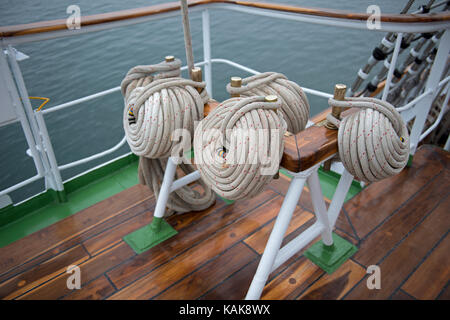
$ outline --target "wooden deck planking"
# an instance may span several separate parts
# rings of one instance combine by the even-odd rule
[[[449,172],[437,176],[427,184],[423,191],[415,197],[406,202],[398,211],[395,215],[388,217],[385,222],[373,231],[371,235],[360,243],[360,249],[353,258],[363,265],[367,266],[379,263],[383,257],[385,257],[392,248],[400,241],[432,211],[437,207],[450,186],[450,177]]]
[[[302,292],[306,289],[320,277],[324,274],[324,271],[309,260],[304,257],[301,257],[287,267],[284,271],[279,274],[266,285],[261,298],[269,300],[280,299],[285,299],[290,300],[294,299]]]
[[[422,152],[416,154],[413,163],[412,168],[403,171],[399,174],[395,176],[377,183],[373,183],[351,200],[344,205],[344,210],[346,210],[351,221],[356,230],[359,238],[364,238],[378,225],[398,209],[406,201],[418,192],[434,177],[440,173],[443,169],[442,163],[438,160],[438,156],[429,148],[425,148]]]
[[[78,265],[80,269],[82,286],[87,283],[102,275],[114,266],[136,254],[134,252],[124,241],[115,246],[84,262]],[[73,291],[67,288],[67,281],[69,274],[64,273],[59,276],[51,280],[29,292],[19,297],[19,299],[31,300],[38,299],[59,299],[73,292]]]
[[[241,242],[239,242],[234,246],[220,254],[217,258],[214,258],[198,269],[191,274],[188,275],[179,282],[172,286],[155,297],[155,299],[197,299],[236,272],[237,272],[246,265],[256,259],[259,256]]]
[[[190,225],[168,241],[162,243],[120,265],[108,272],[108,275],[114,283],[119,289],[138,279],[160,265],[194,245],[206,240],[214,233],[222,228],[231,224],[235,220],[245,216],[246,213],[259,205],[262,205],[277,196],[272,190],[266,190],[255,198],[228,206],[222,207],[217,210],[207,209],[210,214],[206,215],[199,223]]]
[[[351,260],[347,260],[338,270],[331,274],[327,274],[325,273],[302,294],[297,299],[312,300],[322,299],[329,300],[335,300],[340,299],[356,284],[357,284],[366,273],[366,270]]]
[[[395,291],[423,261],[427,254],[450,229],[450,221],[448,218],[448,210],[450,207],[450,197],[447,197],[445,201],[441,202],[439,206],[429,214],[423,222],[410,232],[408,236],[395,246],[393,250],[379,265],[381,272],[381,289],[377,290],[369,290],[366,285],[365,278],[345,297],[348,299],[388,299]]]
[[[67,295],[63,297],[63,300],[100,300],[112,294],[115,290],[115,289],[108,279],[103,275],[88,283],[79,290],[72,290],[72,292]]]
[[[402,287],[402,289],[413,297],[424,300],[436,299],[447,283],[450,277],[450,237],[447,235],[430,254],[430,255],[412,275]]]
[[[148,189],[140,185],[137,185],[102,201],[42,230],[34,233],[11,244],[0,249],[0,256],[5,257],[0,262],[0,274],[4,274],[11,271],[14,267],[19,267],[23,264],[29,265],[30,267],[35,265],[31,260],[38,258],[37,263],[43,261],[39,258],[42,254],[49,258],[70,247],[79,243],[84,239],[89,237],[97,232],[101,229],[107,229],[113,223],[120,223],[131,214],[135,214],[134,210],[129,210],[142,205],[142,211],[146,210],[146,201],[150,201],[153,197],[150,193]]]
[[[19,274],[0,284],[0,297],[7,299],[11,299],[15,298],[61,274],[66,272],[68,265],[78,265],[87,260],[89,256],[85,249],[82,246],[78,245],[52,258],[47,260],[33,268]]]
[[[203,241],[198,245],[186,251],[143,277],[137,282],[131,284],[112,296],[111,299],[149,299],[156,295],[169,286],[180,280],[185,275],[192,272],[212,258],[239,242],[250,233],[254,232],[262,225],[273,219],[277,213],[283,199],[278,196],[261,205],[258,210],[254,209],[240,218],[235,222],[222,229],[214,235],[214,238]],[[114,278],[110,279],[114,282]]]
[[[0,297],[24,299],[149,299],[244,299],[290,180],[282,175],[257,197],[229,205],[220,200],[209,210],[172,216],[167,221],[179,231],[178,235],[138,256],[121,240],[122,236],[150,222],[155,200],[144,186],[136,186],[106,200],[0,250],[3,259],[0,263]],[[263,294],[263,299],[342,299],[397,299],[430,298],[449,299],[448,273],[437,271],[449,264],[443,262],[448,251],[446,234],[450,226],[447,217],[450,206],[450,197],[445,197],[441,190],[448,190],[450,182],[448,153],[424,145],[416,153],[413,166],[397,176],[369,186],[361,193],[346,203],[345,207],[355,230],[342,211],[337,233],[357,245],[360,239],[353,238],[354,230],[361,239],[359,252],[332,275],[328,275],[298,253],[270,276]],[[314,221],[309,194],[305,189],[284,243],[296,236]],[[364,267],[375,262],[380,264],[382,275],[382,289],[369,291],[365,284],[367,278]],[[70,264],[79,264],[82,274],[82,290],[67,290],[65,267]],[[391,193],[390,199],[379,200]],[[3,256],[13,252],[13,257]]]

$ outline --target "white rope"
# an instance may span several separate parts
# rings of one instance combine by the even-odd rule
[[[346,107],[363,109],[344,117],[341,122],[330,114],[326,118],[338,127],[338,147],[340,159],[346,169],[360,180],[367,182],[374,182],[397,174],[406,166],[409,155],[409,136],[405,123],[393,105],[378,99],[361,97],[357,98],[347,98],[343,101],[329,99],[329,106],[334,107]]]
[[[250,198],[256,195],[272,180],[273,176],[278,170],[284,146],[283,137],[286,130],[286,124],[280,109],[282,104],[279,99],[275,102],[266,102],[264,96],[255,96],[247,98],[232,98],[223,102],[218,106],[205,118],[201,122],[196,129],[194,139],[194,150],[197,167],[205,183],[221,196],[231,200]]]
[[[242,87],[231,87],[231,83],[227,85],[227,91],[231,94],[238,94],[242,97],[276,95],[281,101],[281,111],[287,124],[287,130],[292,133],[295,134],[305,129],[309,116],[310,107],[306,96],[300,86],[286,78],[283,74],[272,72],[267,72],[243,79],[242,80]]]
[[[139,66],[132,68],[127,74],[121,85],[122,92],[125,98],[125,105],[123,119],[123,124],[127,141],[133,153],[140,156],[139,167],[139,178],[140,182],[147,185],[158,197],[168,157],[172,155],[172,150],[180,142],[172,141],[172,134],[178,129],[187,130],[192,138],[194,127],[194,122],[203,119],[204,103],[210,100],[204,89],[200,95],[196,88],[205,88],[205,83],[179,78],[181,62],[177,59],[172,62],[163,62],[157,65]],[[167,204],[170,213],[206,209],[215,202],[215,194],[200,179],[199,183],[204,189],[203,195],[188,186],[178,189],[170,194]],[[179,166],[186,175],[196,170],[193,165],[183,164]]]

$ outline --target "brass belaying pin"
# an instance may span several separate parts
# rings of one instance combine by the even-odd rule
[[[233,87],[238,88],[242,86],[242,78],[240,77],[231,77],[230,83],[232,88]],[[237,94],[231,94],[231,97],[238,97],[241,95]]]

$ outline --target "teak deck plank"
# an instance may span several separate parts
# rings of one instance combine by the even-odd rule
[[[242,201],[229,206],[221,206],[215,210],[214,207],[205,210],[205,217],[195,224],[191,224],[187,228],[183,229],[175,236],[168,241],[162,243],[120,265],[107,273],[117,288],[121,289],[127,285],[165,262],[169,259],[184,251],[197,243],[204,241],[220,229],[229,225],[236,219],[238,219],[245,215],[254,208],[277,196],[273,191],[267,189],[253,199]]]
[[[271,220],[277,213],[282,201],[281,197],[278,196],[263,204],[258,210],[254,209],[240,218],[232,224],[222,229],[214,235],[214,239],[203,241],[198,245],[186,251],[150,273],[110,297],[113,299],[148,299],[153,297],[171,285],[180,280],[186,275],[194,271],[209,260],[240,241],[249,234],[255,231],[262,225]]]
[[[412,275],[402,287],[404,291],[416,298],[425,300],[434,299],[438,296],[443,289],[450,278],[450,237],[447,235],[432,252],[428,258],[423,263]]]
[[[225,280],[217,286],[212,289],[199,298],[199,300],[240,300],[244,299],[257,268],[260,259],[255,259],[230,277]]]
[[[62,273],[65,273],[69,265],[77,265],[88,259],[89,256],[82,246],[78,245],[38,265],[34,268],[21,273],[6,281],[0,284],[0,299],[12,299],[38,286]]]
[[[397,291],[397,292],[392,295],[391,299],[394,300],[413,300],[415,299],[406,293],[400,290]]]
[[[147,206],[146,211],[139,215],[137,215],[124,222],[89,239],[84,242],[85,246],[90,253],[94,255],[98,252],[113,245],[118,242],[126,235],[150,223],[152,219],[155,203],[154,201]],[[198,220],[214,211],[219,209],[225,205],[225,202],[219,198],[216,199],[216,204],[206,210],[187,213],[179,215],[175,214],[167,218],[167,220],[175,229],[180,230],[194,223]]]
[[[427,254],[439,241],[448,231],[450,227],[450,221],[448,218],[448,209],[450,206],[450,197],[447,197],[445,201],[441,202],[439,206],[429,214],[423,222],[419,225],[400,243],[395,248],[379,265],[382,273],[382,282],[381,289],[371,290],[367,288],[365,279],[358,284],[345,298],[348,299],[388,299],[403,282],[425,258]]]
[[[328,300],[335,299],[340,299],[357,283],[363,278],[366,273],[366,270],[351,260],[347,260],[341,267],[332,274],[328,274],[324,273],[324,275],[304,292],[298,299],[324,299]]]
[[[295,298],[321,276],[322,276],[325,272],[309,260],[304,257],[301,257],[289,266],[265,286],[261,299],[271,300],[276,299],[276,300],[281,299],[291,300]]]
[[[443,173],[427,184],[423,191],[410,200],[393,215],[386,220],[381,226],[374,230],[370,237],[361,242],[359,250],[353,258],[360,263],[367,266],[376,264],[402,239],[432,211],[438,205],[446,191],[442,192],[442,190],[447,190],[450,186],[450,176]]]
[[[81,285],[83,286],[99,276],[103,274],[114,266],[135,255],[134,251],[124,242],[122,242],[117,245],[78,265],[81,275]],[[29,292],[24,295],[19,297],[19,299],[33,300],[36,299],[59,299],[73,292],[67,288],[67,280],[70,275],[68,274],[63,274]]]
[[[179,282],[165,291],[161,294],[155,297],[155,299],[185,299],[189,300],[198,298],[205,293],[255,259],[257,255],[245,245],[240,242],[229,249],[218,257],[210,261]]]
[[[434,177],[440,173],[443,168],[443,166],[431,149],[426,148],[416,155],[411,168],[405,168],[402,172],[395,176],[370,185],[360,193],[344,204],[344,210],[346,210],[351,221],[357,232],[358,238],[363,238],[378,225],[406,202],[411,197],[420,190]]]
[[[113,293],[115,289],[106,277],[103,275],[98,278],[85,285],[81,289],[77,290],[71,290],[73,291],[62,299],[64,300],[99,300],[103,299]]]
[[[79,243],[79,238],[84,233],[92,229],[124,211],[130,206],[134,206],[138,203],[151,196],[150,191],[145,187],[137,185],[81,211],[74,215],[70,216],[59,222],[32,234],[0,249],[0,256],[5,257],[0,262],[0,275],[19,265],[25,263],[38,256],[58,247],[60,245],[70,241],[74,242],[73,244]]]

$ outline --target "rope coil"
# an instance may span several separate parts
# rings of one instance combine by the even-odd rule
[[[409,156],[409,135],[405,124],[395,107],[388,103],[379,99],[362,97],[358,98],[346,97],[344,101],[329,99],[330,107],[353,108],[363,109],[345,117],[340,121],[329,114],[326,119],[339,128],[338,135],[338,148],[340,158],[344,166],[349,172],[360,180],[367,182],[374,182],[397,174],[406,166]]]
[[[195,88],[205,88],[205,83],[180,78],[180,60],[176,59],[172,61],[166,61],[155,65],[141,66],[136,66],[129,71],[121,84],[122,93],[125,100],[125,106],[123,116],[123,125],[127,141],[133,153],[140,156],[138,173],[140,182],[148,186],[158,198],[168,158],[179,142],[173,140],[173,133],[180,129],[187,130],[183,132],[182,137],[186,138],[186,131],[192,137],[194,130],[194,122],[203,119],[204,104],[209,100],[205,89],[200,92]],[[215,195],[200,178],[198,182],[204,190],[203,194],[187,186],[181,188],[171,193],[167,203],[168,213],[206,209],[214,203]],[[181,164],[180,168],[186,175],[195,171],[195,167],[189,164]]]
[[[310,109],[307,97],[299,85],[294,82],[287,79],[287,77],[282,74],[273,72],[266,72],[243,79],[242,80],[242,87],[232,87],[230,83],[227,86],[227,91],[233,95],[239,95],[243,97],[276,95],[281,102],[281,111],[287,124],[287,130],[290,132],[295,134],[301,131],[305,128],[308,121]]]
[[[287,126],[281,111],[282,103],[279,99],[274,101],[262,96],[255,96],[247,98],[232,98],[223,102],[212,111],[208,116],[203,119],[195,131],[194,140],[194,151],[197,167],[205,183],[221,196],[231,200],[250,198],[256,195],[272,180],[273,176],[278,170],[284,147],[283,137]]]

